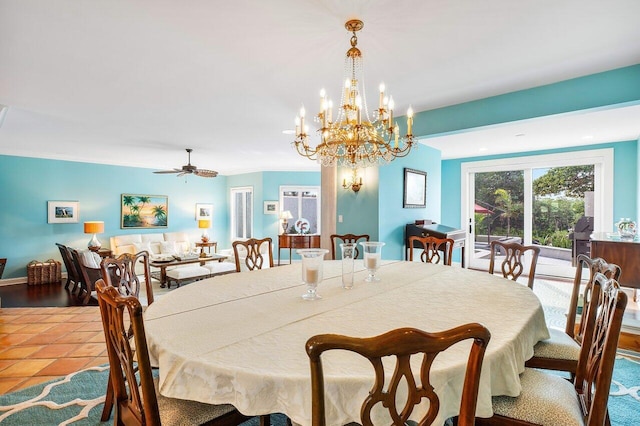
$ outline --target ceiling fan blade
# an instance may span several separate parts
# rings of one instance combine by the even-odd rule
[[[152,172],[158,174],[163,174],[178,173],[182,171],[183,170],[177,169],[173,169],[175,170],[170,170],[156,171]]]
[[[195,175],[201,177],[209,178],[213,178],[217,176],[218,172],[216,171],[200,169],[196,169],[194,172]]]

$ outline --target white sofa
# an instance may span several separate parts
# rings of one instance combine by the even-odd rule
[[[125,253],[133,254],[142,251],[148,251],[150,255],[150,260],[165,258],[169,256],[196,251],[195,242],[199,237],[190,236],[187,232],[168,232],[164,233],[136,234],[129,234],[110,237],[110,247],[115,257]],[[175,281],[179,286],[181,282],[186,280],[204,278],[235,271],[235,263],[214,261],[206,263],[201,266],[189,264],[167,269],[167,279]]]

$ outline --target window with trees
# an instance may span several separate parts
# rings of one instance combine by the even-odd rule
[[[230,204],[231,208],[230,216],[231,240],[244,239],[251,238],[253,234],[253,187],[238,187],[236,188],[231,188],[231,200]]]

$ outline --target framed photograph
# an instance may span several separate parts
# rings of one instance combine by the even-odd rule
[[[196,206],[196,220],[212,220],[213,212],[213,204],[207,204],[197,203]]]
[[[168,197],[161,195],[127,194],[122,194],[121,199],[121,228],[166,228],[168,225]]]
[[[79,201],[48,201],[48,223],[79,223]]]
[[[427,172],[425,172],[413,169],[405,168],[404,171],[404,191],[403,208],[426,208],[426,203]]]
[[[277,201],[264,201],[264,214],[275,215],[279,214],[279,202]]]

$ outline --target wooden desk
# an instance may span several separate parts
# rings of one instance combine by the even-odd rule
[[[634,289],[634,300],[637,300],[637,291],[640,287],[640,239],[636,238],[632,240],[622,240],[618,237],[605,233],[592,233],[590,241],[590,253],[592,258],[596,257],[600,257],[611,263],[619,265],[622,271],[619,281],[620,285],[624,287],[629,287]]]
[[[278,241],[278,265],[280,265],[280,250],[283,248],[289,248],[289,255],[290,263],[291,265],[292,249],[309,248],[320,248],[320,235],[298,234],[280,234]]]

